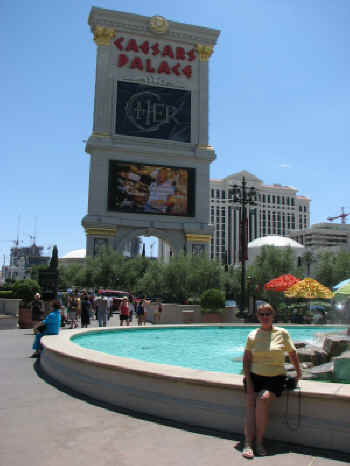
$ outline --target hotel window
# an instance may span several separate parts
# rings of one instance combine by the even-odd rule
[[[267,195],[267,200],[269,204],[271,201],[271,196],[269,195]]]
[[[263,203],[267,202],[266,201],[266,197],[264,193],[262,197]]]
[[[277,214],[277,234],[281,235],[281,214],[279,211]]]
[[[224,201],[226,198],[226,194],[224,190],[222,190],[221,197]]]
[[[219,199],[220,199],[220,191],[218,188],[216,191],[216,198]]]
[[[295,214],[292,214],[292,220],[291,227],[294,231],[296,227],[295,222]]]
[[[290,198],[288,197],[286,198],[287,204],[288,207],[290,204]]]
[[[280,202],[280,196],[277,196],[277,203],[279,206]]]
[[[272,198],[272,203],[275,204],[275,195],[273,195]]]
[[[291,198],[291,206],[295,206],[295,199],[293,198]]]
[[[215,197],[215,193],[214,189],[211,189],[211,198],[214,198]]]
[[[286,204],[285,203],[285,199],[284,196],[281,197],[282,205]]]

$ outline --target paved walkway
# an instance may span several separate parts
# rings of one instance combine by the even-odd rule
[[[33,336],[31,331],[2,326],[0,333],[0,411],[0,464],[6,466],[206,466],[247,465],[250,461],[241,457],[241,435],[225,435],[217,432],[194,429],[144,416],[107,406],[71,391],[47,377],[41,371],[38,361],[30,358]],[[278,442],[266,442],[271,455],[263,458],[255,458],[253,462],[260,465],[307,466],[344,465],[350,461],[350,455],[333,451],[319,450]],[[118,325],[120,317],[114,316],[110,325]]]

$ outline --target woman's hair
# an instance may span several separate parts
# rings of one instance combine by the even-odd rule
[[[275,310],[274,309],[270,304],[266,303],[264,304],[259,306],[257,310],[258,314],[260,312],[268,311],[273,313],[274,314],[275,314]]]
[[[57,300],[53,300],[55,301],[52,301],[51,305],[54,309],[58,309],[61,308],[61,303]]]

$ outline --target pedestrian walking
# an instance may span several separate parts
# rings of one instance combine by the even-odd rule
[[[90,314],[91,304],[88,298],[87,294],[83,294],[81,298],[80,307],[81,327],[83,328],[87,328],[90,323]]]
[[[70,297],[68,305],[68,317],[71,322],[71,327],[72,329],[78,327],[79,304],[79,301],[77,296],[74,295]]]
[[[129,316],[129,305],[128,298],[124,296],[120,307],[120,326],[123,326],[124,320],[126,323],[128,327],[130,325]]]
[[[97,318],[99,322],[99,327],[106,327],[107,323],[108,304],[107,300],[104,296],[100,295],[95,301],[96,308]]]
[[[133,320],[133,317],[135,309],[135,302],[133,298],[134,297],[130,297],[129,308],[129,322],[130,324]]]
[[[145,324],[145,315],[144,300],[140,300],[138,304],[137,303],[136,313],[138,322],[138,326],[146,325]]]

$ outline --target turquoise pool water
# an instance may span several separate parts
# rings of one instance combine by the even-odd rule
[[[240,374],[242,367],[242,357],[245,343],[248,333],[256,326],[219,327],[192,327],[181,328],[177,327],[157,329],[132,329],[120,331],[116,330],[107,331],[102,333],[98,332],[75,336],[72,340],[81,347],[91,349],[113,355],[151,362],[204,370],[209,371]],[[320,333],[338,332],[346,327],[329,327],[325,326],[315,327],[296,327],[282,326],[289,331],[293,341],[301,341],[314,342]]]

